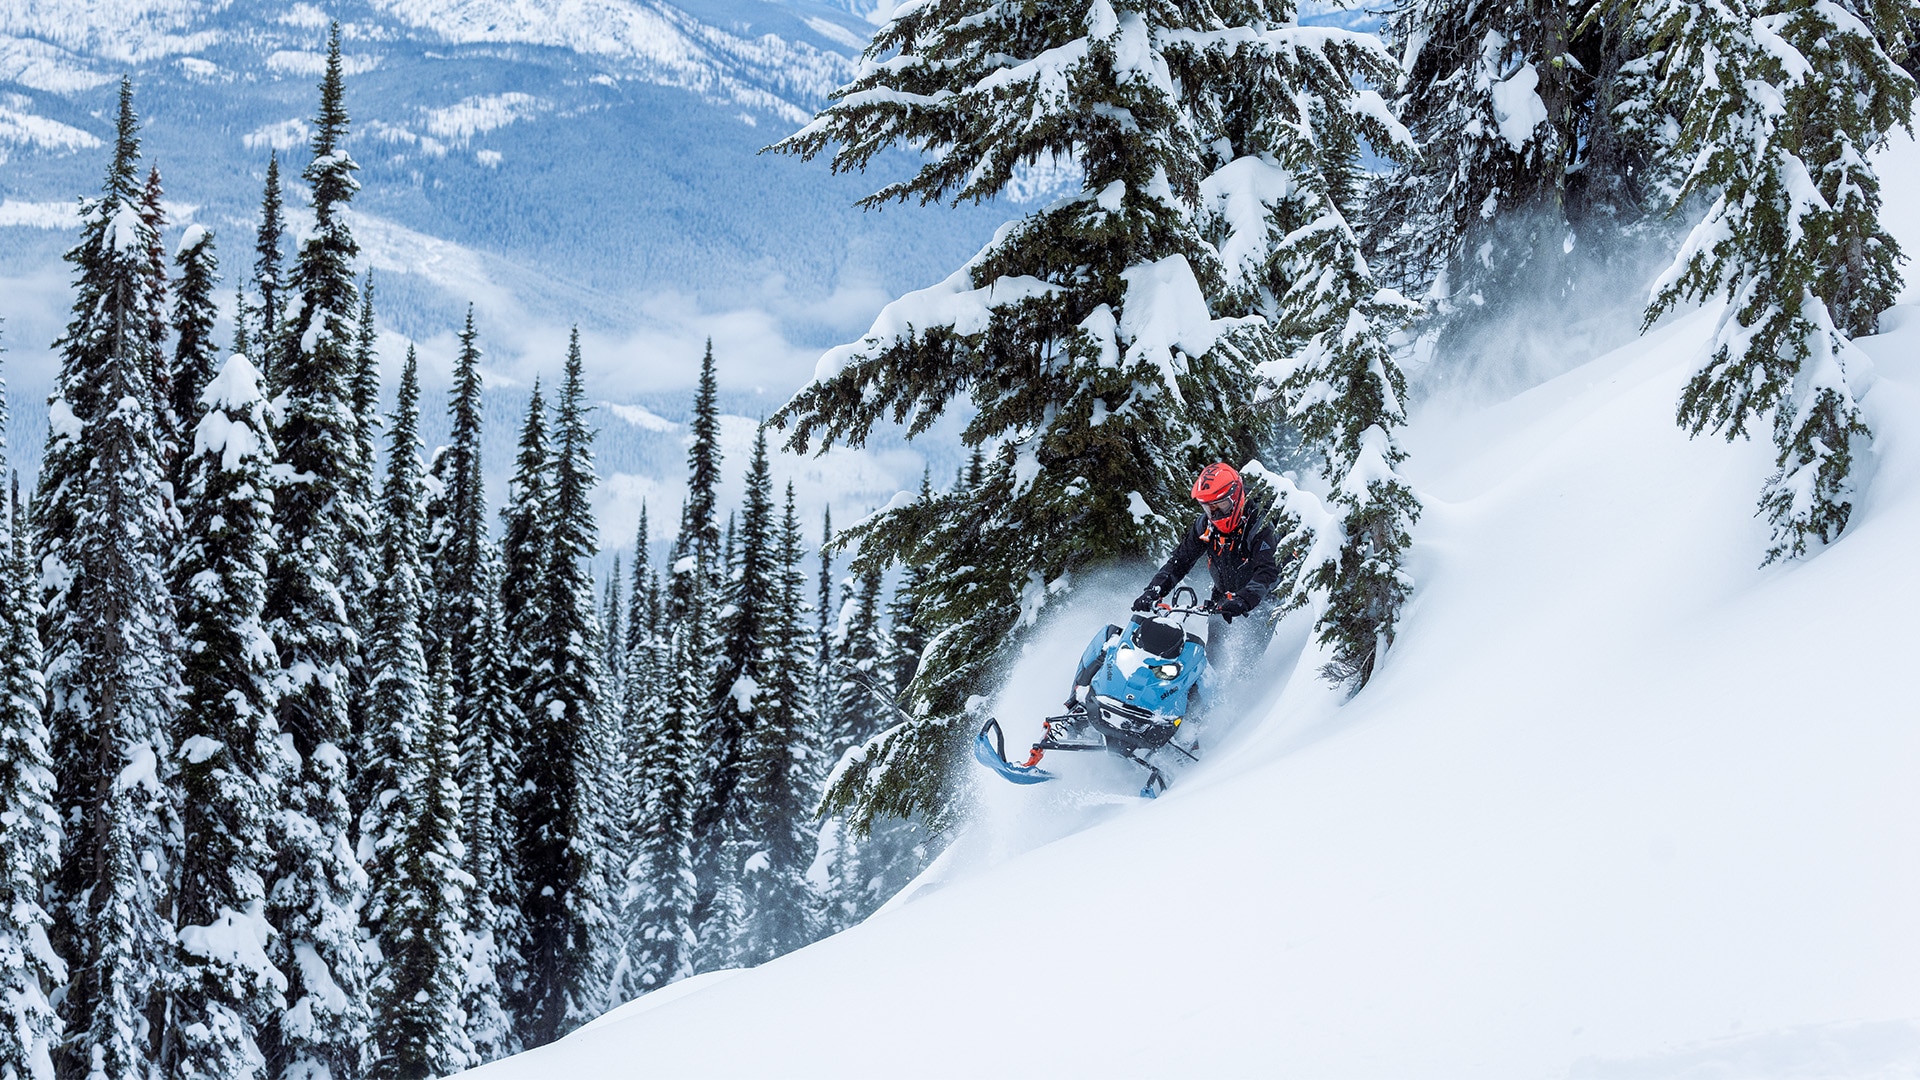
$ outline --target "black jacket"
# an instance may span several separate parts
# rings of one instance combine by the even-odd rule
[[[1214,587],[1212,599],[1219,601],[1230,595],[1239,598],[1251,610],[1267,598],[1280,574],[1276,556],[1277,539],[1271,527],[1263,520],[1265,508],[1249,501],[1239,528],[1229,535],[1219,532],[1203,514],[1184,534],[1178,546],[1151,581],[1164,596],[1187,575],[1201,554],[1206,553]]]

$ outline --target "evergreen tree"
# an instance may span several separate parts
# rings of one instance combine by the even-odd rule
[[[906,563],[886,612],[891,649],[885,663],[886,670],[885,681],[888,690],[898,697],[904,697],[915,674],[929,639],[928,628],[921,622],[918,595],[922,587],[920,568],[912,563]],[[923,503],[932,500],[930,472],[924,472],[919,497]]]
[[[0,519],[0,720],[0,818],[7,826],[0,830],[0,1075],[20,1080],[53,1080],[52,1054],[62,1026],[50,1001],[66,980],[66,966],[49,945],[50,915],[42,903],[57,870],[62,841],[47,727],[44,718],[45,683],[42,673],[35,578],[29,558],[30,532],[19,500],[17,474],[11,500]],[[0,438],[6,434],[4,384],[0,384]]]
[[[150,167],[142,193],[139,213],[148,230],[143,270],[149,284],[143,291],[144,312],[141,320],[146,336],[142,350],[155,434],[163,461],[170,469],[179,452],[181,418],[172,412],[171,367],[165,348],[169,330],[168,313],[168,276],[163,236],[167,223],[163,201],[164,191],[159,170]]]
[[[754,845],[749,834],[761,816],[744,784],[758,719],[758,697],[766,672],[769,624],[782,587],[764,426],[756,436],[746,484],[745,503],[734,547],[739,551],[720,607],[719,648],[708,721],[701,740],[706,750],[702,771],[704,798],[694,820],[697,874],[701,879],[703,916],[713,926],[699,929],[702,943],[712,957],[730,956],[734,944],[723,927],[740,923],[748,897],[738,886],[742,865]]]
[[[453,358],[453,397],[447,406],[447,417],[453,421],[453,440],[434,456],[434,490],[426,512],[426,558],[434,584],[434,609],[424,628],[428,660],[438,664],[443,652],[453,664],[453,717],[462,730],[469,730],[462,719],[472,700],[472,664],[477,655],[472,644],[486,599],[480,587],[480,572],[486,560],[486,486],[480,465],[480,420],[482,416],[479,333],[474,330],[474,312],[468,303],[467,324],[461,331],[459,351]]]
[[[277,357],[282,351],[279,340],[281,319],[285,307],[282,246],[285,229],[277,153],[270,155],[265,179],[260,222],[256,234],[253,283],[260,302],[252,311],[257,320],[256,335],[261,356]],[[246,308],[237,309],[237,318],[244,322]],[[269,368],[266,372],[270,379],[275,373]]]
[[[384,968],[374,985],[376,1054],[370,1075],[406,1080],[446,1076],[475,1063],[462,1002],[467,986],[466,898],[474,882],[461,865],[462,853],[458,832],[462,799],[457,777],[459,740],[453,729],[447,671],[444,664],[434,671],[416,738],[410,744],[400,787],[406,808],[392,855],[394,874],[388,886],[381,935]],[[388,487],[391,494],[394,472],[390,466]]]
[[[252,343],[247,326],[245,294],[242,286],[236,286],[234,298],[236,315],[234,325],[231,354],[253,356]]]
[[[216,316],[213,290],[218,273],[212,232],[198,225],[189,227],[181,239],[174,261],[180,272],[176,285],[172,322],[177,336],[168,380],[171,396],[167,409],[178,425],[181,445],[174,454],[169,475],[177,499],[184,497],[184,477],[188,456],[194,452],[190,438],[197,415],[200,391],[215,375],[217,349],[211,337]]]
[[[693,556],[711,586],[718,569],[721,552],[717,513],[716,491],[720,476],[721,459],[717,397],[717,379],[712,343],[709,339],[703,356],[693,412],[690,422],[691,445],[689,451],[689,496],[683,511],[684,520],[683,533],[690,542],[686,555]]]
[[[1550,328],[1561,351],[1568,329],[1614,286],[1614,261],[1637,253],[1625,242],[1671,193],[1660,180],[1666,126],[1645,111],[1649,42],[1622,5],[1605,0],[1400,0],[1388,13],[1386,34],[1402,51],[1400,89],[1392,107],[1421,146],[1369,194],[1368,248],[1388,280],[1403,288],[1429,290],[1434,303],[1425,328],[1436,332],[1443,357],[1464,359],[1503,350],[1521,354]]]
[[[429,723],[429,675],[419,631],[425,604],[421,558],[423,471],[418,452],[418,388],[416,356],[409,348],[391,421],[389,450],[381,504],[378,586],[370,604],[373,622],[365,653],[369,694],[366,738],[360,749],[361,775],[368,796],[359,821],[359,858],[369,878],[369,902],[362,921],[389,956],[385,923],[391,908],[421,884],[409,879],[414,854],[400,850],[420,808],[405,787],[410,770],[437,751],[417,748]],[[393,1017],[376,1016],[376,1033],[386,1030]]]
[[[83,207],[81,241],[67,256],[76,269],[74,316],[59,344],[63,359],[52,400],[36,526],[48,689],[47,721],[64,836],[52,903],[54,951],[71,965],[62,1007],[67,1037],[56,1060],[60,1072],[118,1078],[152,1076],[165,1008],[163,986],[173,976],[174,938],[163,908],[173,867],[176,808],[170,777],[174,629],[161,552],[174,523],[161,495],[163,465],[148,378],[164,328],[152,325],[162,309],[152,268],[158,240],[137,178],[138,138],[130,81],[122,80],[114,151],[100,198]]]
[[[609,702],[618,702],[624,699],[626,676],[625,654],[627,641],[625,603],[621,591],[621,560],[616,553],[603,593],[601,622],[603,655],[602,665],[607,681],[604,699]]]
[[[635,552],[631,580],[625,644],[628,655],[624,662],[631,671],[638,671],[632,653],[644,643],[654,642],[658,628],[658,582],[651,567],[649,554],[650,530],[647,504],[643,500],[636,533]]]
[[[811,662],[804,650],[795,647],[805,639],[803,552],[793,487],[790,481],[777,541],[775,586],[765,618],[757,691],[753,697],[754,719],[742,779],[752,848],[742,870],[746,915],[733,954],[749,965],[763,962],[804,945],[816,937],[814,898],[806,877],[813,857],[809,831],[814,769],[809,742],[815,726],[807,694]]]
[[[668,565],[668,593],[678,597],[685,615],[658,623],[660,637],[638,644],[629,661],[635,671],[645,662],[651,678],[630,680],[626,712],[630,746],[634,747],[634,815],[629,831],[635,845],[622,921],[628,937],[622,993],[633,997],[691,975],[697,939],[692,925],[697,893],[692,841],[701,755],[698,740],[709,700],[711,657],[704,644],[712,634],[710,606],[705,602],[689,535],[683,533],[675,542]]]
[[[278,353],[270,376],[283,410],[277,435],[285,468],[301,482],[283,486],[274,508],[279,547],[270,569],[267,616],[287,681],[278,709],[280,729],[290,737],[301,769],[283,808],[278,876],[269,893],[269,919],[278,930],[272,958],[290,980],[290,1006],[264,1050],[275,1075],[324,1073],[337,1080],[360,1076],[365,1058],[367,963],[356,927],[366,879],[353,857],[348,754],[353,742],[345,690],[357,643],[342,594],[341,544],[366,507],[353,505],[349,481],[358,466],[357,421],[352,411],[357,299],[351,263],[358,250],[344,219],[357,168],[343,145],[348,132],[338,25],[331,31],[310,163],[303,175],[312,192],[315,228],[299,249],[289,286],[294,302],[271,340]]]
[[[835,758],[893,724],[894,717],[874,689],[886,690],[890,680],[886,662],[892,650],[882,620],[881,593],[884,578],[876,562],[868,561],[858,575],[847,583],[834,632],[835,682],[826,734],[826,748]]]
[[[544,402],[536,379],[529,402],[503,517],[501,597],[508,655],[508,685],[514,689],[516,708],[530,722],[533,715],[532,652],[543,616],[544,579],[550,558],[551,541],[549,515],[551,450]]]
[[[523,760],[523,790],[532,793],[521,813],[519,846],[527,937],[527,988],[521,1020],[528,1045],[550,1042],[604,1010],[609,989],[595,948],[611,937],[612,917],[595,861],[599,845],[608,837],[594,781],[598,778],[597,737],[604,707],[592,584],[586,565],[597,548],[589,498],[594,476],[577,329],[570,339],[565,378],[556,412],[556,443],[550,468],[551,502],[546,515],[548,562],[540,579],[539,622],[529,650],[532,686],[526,755]]]
[[[265,1075],[259,1039],[285,1005],[286,976],[266,957],[272,931],[265,917],[266,884],[273,867],[272,812],[293,772],[273,717],[280,665],[262,621],[271,537],[275,450],[259,374],[245,355],[233,354],[194,401],[192,454],[183,461],[184,544],[171,569],[183,650],[179,780],[183,823],[182,863],[176,904],[182,978],[170,1017],[174,1030],[169,1074],[235,1080]]]
[[[900,720],[887,703],[897,652],[882,621],[882,574],[871,564],[847,585],[836,628],[835,685],[821,739],[837,772],[857,765],[860,746]],[[860,817],[855,812],[828,822],[822,833],[829,890],[823,898],[828,929],[837,930],[863,920],[919,874],[933,855],[925,814]]]
[[[422,632],[429,667],[448,666],[454,727],[462,734],[463,835],[467,871],[475,881],[470,894],[468,985],[463,1005],[476,1061],[492,1060],[518,1049],[501,996],[516,982],[520,951],[519,897],[513,866],[512,790],[517,786],[522,725],[508,678],[507,640],[501,620],[500,569],[488,538],[481,454],[483,386],[478,364],[481,354],[470,308],[456,357],[450,414],[453,441],[433,458],[434,492],[429,501],[424,557],[432,582],[432,602]]]
[[[432,584],[433,604],[422,630],[430,663],[438,664],[443,656],[450,663],[452,706],[457,730],[473,731],[471,720],[479,698],[475,670],[482,654],[478,641],[489,596],[484,585],[489,552],[481,452],[482,430],[482,383],[478,367],[480,355],[470,306],[455,363],[453,396],[448,409],[452,424],[452,442],[434,458],[434,492],[429,502],[425,553]]]
[[[373,513],[375,502],[375,440],[378,429],[378,373],[371,270],[362,287],[349,382],[350,406],[353,419],[353,452],[342,483],[343,491],[339,561],[341,591],[349,624],[358,642],[368,641],[374,617],[371,601],[377,589],[375,562],[381,543]],[[348,656],[347,709],[353,746],[366,745],[371,694],[370,675],[363,650],[356,649]],[[352,821],[358,822],[366,808],[367,789],[359,774],[361,763],[357,756],[349,760]]]
[[[825,781],[825,769],[831,768],[845,748],[833,748],[829,727],[834,711],[833,703],[838,682],[836,670],[837,658],[834,649],[834,633],[839,606],[834,603],[833,540],[831,506],[823,507],[823,519],[818,558],[815,659],[816,663],[811,689],[816,728],[814,743],[818,751],[814,762],[822,771],[815,781]]]
[[[1410,150],[1407,131],[1368,107],[1356,85],[1390,85],[1397,73],[1392,58],[1362,35],[1328,35],[1287,22],[1252,40],[1223,35],[1194,55],[1210,86],[1231,81],[1242,94],[1220,104],[1208,123],[1229,134],[1213,146],[1225,160],[1203,184],[1209,231],[1228,258],[1228,298],[1236,309],[1260,316],[1264,330],[1252,347],[1268,359],[1256,370],[1269,381],[1282,422],[1313,456],[1344,515],[1337,548],[1329,544],[1310,573],[1320,641],[1331,657],[1328,675],[1362,686],[1392,639],[1399,611],[1412,585],[1402,567],[1419,504],[1398,470],[1405,458],[1392,433],[1405,423],[1405,382],[1387,340],[1421,310],[1376,280],[1350,221],[1357,203],[1355,183],[1361,141],[1400,158]],[[1274,506],[1275,517],[1298,512]]]
[[[988,199],[1006,188],[1024,164],[1070,159],[1082,169],[1082,192],[1013,223],[946,281],[889,305],[866,336],[825,356],[815,379],[777,414],[795,450],[862,442],[882,418],[905,423],[910,436],[925,431],[964,393],[975,410],[961,437],[969,446],[999,445],[1007,477],[966,494],[888,510],[850,532],[870,561],[898,554],[914,562],[977,536],[988,556],[963,577],[929,575],[928,609],[943,618],[909,705],[922,719],[890,730],[828,794],[828,806],[907,816],[921,810],[955,813],[964,802],[950,784],[968,735],[967,705],[1003,667],[1041,607],[1083,567],[1144,556],[1187,518],[1185,478],[1213,455],[1251,456],[1256,441],[1243,409],[1252,397],[1251,371],[1235,341],[1247,325],[1214,319],[1208,298],[1220,288],[1220,266],[1193,219],[1208,146],[1187,99],[1227,94],[1231,89],[1187,82],[1194,42],[1231,29],[1214,8],[1151,0],[1117,11],[1103,0],[1049,0],[1012,7],[967,0],[904,7],[872,40],[861,75],[814,122],[779,147],[811,158],[835,143],[835,169],[861,168],[888,147],[910,145],[926,151],[927,162],[913,177],[887,186],[864,201]]]
[[[1855,497],[1854,456],[1872,442],[1857,401],[1864,364],[1849,337],[1873,331],[1878,315],[1899,292],[1898,248],[1878,223],[1879,186],[1868,157],[1895,125],[1909,126],[1916,85],[1894,62],[1884,43],[1905,41],[1904,4],[1866,0],[1829,4],[1728,0],[1699,5],[1660,0],[1650,13],[1667,51],[1670,89],[1688,95],[1683,140],[1698,151],[1684,191],[1717,198],[1656,287],[1648,323],[1685,300],[1726,297],[1706,359],[1684,389],[1677,419],[1693,435],[1710,430],[1731,439],[1746,434],[1750,421],[1772,414],[1777,469],[1764,486],[1759,506],[1774,530],[1764,562],[1804,556],[1811,546],[1832,542],[1847,525]]]
[[[466,982],[462,1002],[475,1063],[484,1063],[519,1051],[520,1045],[506,1003],[521,980],[524,929],[511,842],[515,831],[504,792],[519,776],[517,748],[520,725],[505,678],[504,635],[497,592],[498,562],[488,559],[482,581],[488,588],[474,664],[474,710],[462,749],[464,802],[462,812],[468,871],[473,880],[467,925]]]

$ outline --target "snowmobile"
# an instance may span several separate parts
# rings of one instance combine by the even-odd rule
[[[997,719],[989,718],[974,739],[974,756],[983,766],[1016,784],[1036,784],[1055,779],[1057,774],[1039,765],[1047,752],[1099,752],[1117,755],[1148,771],[1139,796],[1152,799],[1167,788],[1167,776],[1160,766],[1167,750],[1196,761],[1197,740],[1190,722],[1199,718],[1214,689],[1203,635],[1187,628],[1187,619],[1211,614],[1211,606],[1199,606],[1193,588],[1183,585],[1151,612],[1133,614],[1125,626],[1110,625],[1094,636],[1084,651],[1067,713],[1045,717],[1045,734],[1024,763],[1015,764],[1006,757],[1004,732]]]

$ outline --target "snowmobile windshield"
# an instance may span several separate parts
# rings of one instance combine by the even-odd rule
[[[1180,656],[1187,636],[1179,625],[1155,619],[1143,617],[1137,619],[1133,639],[1135,646],[1156,656],[1171,659]]]

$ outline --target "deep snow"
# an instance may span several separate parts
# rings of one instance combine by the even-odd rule
[[[713,974],[632,1004],[556,1044],[473,1072],[484,1080],[666,1076],[1275,1076],[1400,1078],[1909,1077],[1920,1074],[1920,720],[1912,678],[1920,601],[1920,303],[1889,312],[1882,336],[1861,342],[1879,376],[1862,402],[1878,435],[1869,488],[1843,541],[1802,563],[1756,569],[1767,533],[1752,511],[1771,458],[1767,444],[1687,438],[1672,422],[1676,398],[1711,323],[1699,312],[1501,405],[1455,415],[1418,415],[1409,431],[1410,474],[1426,501],[1412,568],[1419,582],[1396,649],[1366,691],[1346,703],[1305,671],[1288,671],[1305,628],[1286,624],[1269,653],[1270,690],[1162,800],[1150,803],[999,784],[984,774],[979,820],[908,894],[863,925],[750,972]],[[1000,710],[1013,744],[1063,688],[1072,659],[1107,608],[1064,611],[1016,671]]]

